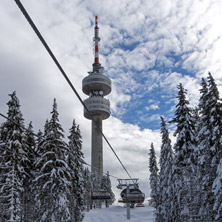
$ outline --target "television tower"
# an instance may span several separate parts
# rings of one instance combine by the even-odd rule
[[[91,161],[91,172],[95,174],[101,184],[102,179],[103,175],[103,146],[102,135],[100,131],[97,126],[102,130],[102,121],[110,117],[110,104],[109,100],[105,99],[104,96],[108,95],[111,91],[111,80],[102,73],[104,73],[104,69],[99,62],[99,43],[100,39],[99,34],[98,20],[98,16],[95,16],[94,39],[93,37],[94,45],[94,51],[95,55],[94,62],[92,65],[93,69],[91,72],[88,72],[89,75],[83,79],[82,84],[82,91],[90,97],[84,101],[86,106],[95,120],[96,124],[92,120],[92,128]],[[88,113],[84,107],[84,117],[91,120],[89,113]]]

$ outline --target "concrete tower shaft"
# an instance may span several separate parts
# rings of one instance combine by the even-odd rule
[[[91,167],[91,172],[97,176],[98,180],[100,183],[101,185],[103,174],[103,140],[102,135],[100,131],[97,126],[99,126],[102,131],[102,120],[100,115],[96,116],[94,116],[94,117],[96,121],[97,125],[92,121],[92,131],[91,144],[92,142],[91,149],[91,163],[92,169]]]
[[[104,96],[108,95],[111,91],[111,80],[104,75],[104,69],[99,62],[99,43],[100,39],[99,34],[98,19],[97,15],[95,18],[94,37],[93,39],[95,47],[95,55],[92,72],[88,72],[89,75],[83,79],[82,84],[82,89],[85,94],[90,97],[84,101],[87,108],[90,112],[96,122],[92,121],[92,126],[91,163],[92,167],[91,172],[95,174],[101,184],[102,179],[103,175],[103,144],[101,131],[97,128],[99,127],[102,131],[102,121],[110,117],[110,104],[109,100],[105,99]],[[84,108],[84,114],[85,118],[92,120],[89,114]]]

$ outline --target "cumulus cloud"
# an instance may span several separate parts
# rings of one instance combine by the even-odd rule
[[[145,188],[145,184],[148,185],[148,153],[151,143],[153,142],[159,155],[160,143],[160,135],[159,131],[154,131],[147,129],[142,130],[139,126],[125,123],[125,124],[118,119],[112,117],[104,122],[104,132],[107,136],[110,142],[115,149],[118,155],[133,178],[140,178],[140,183],[143,188],[144,192],[148,195],[148,193]],[[108,146],[104,143],[104,169],[110,170],[112,172],[116,172],[116,175],[121,178],[126,178],[127,174],[123,171],[121,166]]]
[[[145,107],[145,108],[147,111],[150,110],[154,110],[159,109],[159,106],[156,104],[152,104],[150,105]]]

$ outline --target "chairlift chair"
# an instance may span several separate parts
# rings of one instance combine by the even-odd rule
[[[141,192],[138,188],[131,188],[129,189],[129,193],[127,193],[127,188],[123,189],[120,195],[121,197],[118,201],[118,202],[123,203],[130,203],[132,204],[143,203],[145,198],[145,194]]]
[[[119,183],[118,187],[116,188],[123,189],[120,195],[122,197],[117,201],[120,203],[130,203],[133,208],[135,204],[143,203],[145,199],[145,194],[140,191],[138,183],[138,179],[136,178],[134,178],[130,179],[118,179]],[[126,187],[124,190],[123,187]]]

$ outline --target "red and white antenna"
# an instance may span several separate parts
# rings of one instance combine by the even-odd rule
[[[94,39],[95,51],[95,61],[93,62],[98,63],[99,63],[99,40],[100,42],[99,33],[98,20],[98,16],[95,16],[95,26],[94,30],[95,30],[93,41]]]

